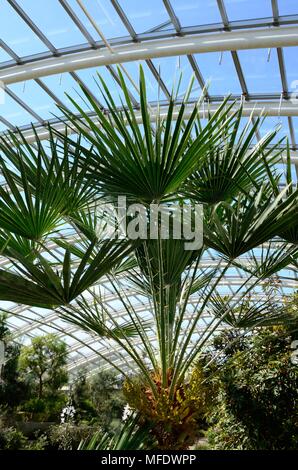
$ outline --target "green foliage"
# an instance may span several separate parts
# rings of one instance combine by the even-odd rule
[[[24,435],[21,431],[13,427],[0,427],[0,450],[15,450],[13,451],[22,450],[45,450],[48,446],[48,440],[47,436],[43,434],[39,436],[35,436],[34,439],[30,439]]]
[[[32,339],[31,345],[23,347],[21,353],[19,360],[19,369],[25,375],[31,386],[37,393],[39,400],[46,396],[51,397],[56,397],[57,393],[62,386],[67,383],[68,378],[65,366],[67,358],[67,351],[65,343],[52,334],[44,336],[36,337]]]
[[[123,395],[122,388],[123,380],[117,376],[113,370],[109,371],[101,371],[97,373],[90,378],[86,379],[85,371],[81,371],[74,384],[72,391],[72,396],[73,404],[76,410],[76,419],[81,420],[87,420],[100,426],[103,431],[112,432],[119,426],[123,411],[126,402]]]
[[[118,240],[114,241],[104,240],[96,243],[96,239],[86,243],[84,254],[75,271],[72,267],[73,261],[70,246],[66,244],[63,255],[58,263],[63,268],[60,272],[55,269],[57,262],[49,262],[42,254],[37,255],[38,262],[33,262],[30,258],[19,253],[12,248],[7,247],[7,255],[16,260],[16,268],[23,276],[0,269],[0,299],[46,308],[67,304],[87,289],[108,272],[132,251],[135,245],[128,240]]]
[[[66,139],[61,147],[50,129],[50,152],[37,137],[35,148],[28,144],[20,132],[17,136],[11,133],[5,138],[0,138],[0,149],[3,153],[0,157],[0,167],[6,183],[0,187],[0,249],[2,254],[14,260],[18,272],[0,269],[0,299],[47,308],[66,304],[75,298],[110,270],[114,263],[119,263],[132,250],[131,243],[124,241],[113,242],[103,241],[95,246],[95,239],[90,240],[85,247],[84,255],[76,270],[73,269],[73,259],[69,247],[64,248],[59,264],[64,268],[60,271],[56,269],[57,260],[50,260],[41,254],[49,238],[53,239],[53,234],[57,235],[74,217],[88,209],[90,204],[94,204],[98,197],[85,177],[88,164],[80,164],[80,137],[77,143],[77,150],[71,151]]]
[[[49,445],[49,441],[47,435],[45,434],[40,434],[42,435],[38,435],[34,436],[34,439],[30,440],[27,445],[26,450],[32,450],[34,451],[45,450],[47,449]]]
[[[6,362],[2,367],[0,385],[0,406],[4,406],[12,409],[22,402],[28,395],[28,388],[23,380],[21,380],[18,368],[18,364],[20,352],[20,345],[11,340],[9,328],[7,326],[7,316],[3,314],[0,314],[0,339],[5,343],[5,356]]]
[[[76,450],[78,447],[81,441],[90,438],[95,433],[95,428],[85,424],[80,424],[78,425],[66,423],[50,427],[49,437],[49,441],[51,445],[53,450]]]
[[[110,200],[120,195],[125,195],[132,200],[147,203],[164,200],[170,197],[177,198],[177,193],[188,176],[204,161],[204,157],[211,143],[219,140],[222,126],[228,127],[229,122],[233,119],[224,108],[230,110],[233,105],[228,104],[227,100],[221,104],[216,112],[209,122],[193,140],[192,131],[197,121],[197,107],[195,106],[186,124],[183,119],[186,105],[184,101],[178,108],[178,118],[173,124],[173,114],[175,110],[174,99],[171,99],[166,117],[162,119],[158,115],[153,125],[150,113],[150,109],[147,99],[145,78],[143,70],[140,66],[140,108],[142,116],[141,125],[136,121],[135,110],[126,82],[119,68],[118,71],[124,96],[124,111],[119,109],[102,77],[98,76],[98,84],[109,112],[108,116],[100,109],[88,91],[82,87],[86,99],[96,114],[99,124],[95,124],[93,119],[87,114],[73,98],[69,98],[83,119],[79,121],[75,115],[65,108],[61,109],[73,125],[85,138],[91,145],[91,149],[81,146],[80,150],[84,156],[83,162],[88,164],[89,171],[86,175],[91,185],[97,188],[98,192]],[[192,82],[184,97],[186,101],[191,89]],[[83,122],[86,122],[92,133],[88,130]]]
[[[289,143],[287,146],[286,159],[286,166],[285,177],[287,185],[287,195],[291,195],[298,191],[298,184],[295,170],[293,167],[291,159],[291,151]],[[288,242],[293,244],[298,245],[298,229],[297,218],[295,217],[291,226],[279,231],[278,234],[281,238]],[[269,177],[273,187],[276,198],[282,192],[277,180],[273,176],[272,172],[270,168],[268,168]]]
[[[61,411],[67,402],[67,398],[61,391],[57,391],[54,395],[48,395],[43,398],[39,398],[34,396],[23,403],[20,407],[21,411],[26,413],[27,419],[33,419],[36,421],[46,421],[53,422],[59,420],[60,418]]]
[[[220,337],[215,340],[217,350],[221,351],[221,358],[223,362],[213,380],[218,388],[217,405],[212,414],[211,420],[213,424],[209,434],[210,440],[216,449],[275,450],[296,449],[298,444],[298,374],[297,365],[292,364],[290,346],[292,339],[288,331],[280,326],[256,331],[254,335],[241,339],[239,335],[234,335],[233,349],[229,345],[231,332],[226,332]]]
[[[206,203],[212,205],[222,201],[230,201],[233,197],[237,197],[239,193],[245,194],[250,192],[251,188],[260,186],[267,173],[267,164],[271,164],[278,161],[279,152],[272,153],[272,149],[268,150],[268,145],[276,136],[278,129],[268,133],[262,140],[256,144],[254,142],[256,129],[259,127],[263,119],[259,117],[255,119],[253,124],[248,121],[242,130],[240,130],[242,110],[241,107],[238,112],[238,117],[234,122],[231,130],[227,127],[223,127],[220,141],[210,146],[205,159],[203,163],[199,169],[191,175],[185,185],[185,192],[193,199],[201,203]],[[274,144],[274,149],[278,150],[280,142]],[[266,165],[267,156],[269,158]]]
[[[23,434],[21,431],[19,431],[13,427],[1,427],[0,430],[0,450],[22,450],[26,449],[28,441],[28,440]]]
[[[294,226],[297,212],[297,192],[287,195],[287,186],[276,198],[272,189],[268,190],[268,186],[264,184],[260,187],[251,189],[250,193],[246,195],[240,192],[235,197],[229,204],[224,203],[220,203],[213,209],[212,213],[208,210],[207,222],[204,228],[204,240],[207,246],[214,249],[223,255],[232,260],[257,247],[276,236],[281,231]]]
[[[86,372],[83,368],[82,370],[80,370],[73,383],[71,393],[72,403],[75,408],[76,412],[76,420],[80,422],[85,421],[92,422],[93,419],[97,417],[97,412],[90,399],[90,383],[86,376]]]
[[[102,431],[99,431],[92,436],[91,439],[86,439],[81,442],[78,450],[133,450],[150,449],[154,448],[156,444],[150,433],[150,427],[142,425],[139,421],[139,416],[128,418],[116,432],[113,436],[109,436],[109,434]]]
[[[22,347],[19,362],[19,369],[22,376],[30,388],[30,392],[29,399],[22,405],[21,409],[35,419],[40,421],[57,420],[60,415],[61,411],[67,400],[61,389],[68,381],[68,375],[66,369],[67,352],[65,343],[52,334],[33,338],[31,345]]]
[[[291,321],[287,324],[288,328],[291,333],[293,337],[293,339],[298,339],[298,291],[296,291],[293,295],[287,296],[285,299],[285,304],[286,310],[290,317],[291,317]]]
[[[109,423],[116,419],[121,420],[123,409],[126,403],[122,391],[123,379],[116,375],[114,371],[103,371],[94,375],[90,380],[90,398],[98,414],[101,418],[101,425],[103,429],[108,429]]]

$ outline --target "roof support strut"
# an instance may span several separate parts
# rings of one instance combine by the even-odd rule
[[[292,46],[298,45],[298,26],[282,27],[271,29],[264,29],[240,31],[234,31],[174,38],[164,40],[148,41],[115,47],[112,52],[107,48],[78,53],[36,61],[31,63],[16,65],[5,69],[0,72],[0,80],[7,84],[59,73],[97,66],[128,62],[134,60],[140,60],[152,58],[174,56],[188,54],[221,51],[232,51],[246,49]]]

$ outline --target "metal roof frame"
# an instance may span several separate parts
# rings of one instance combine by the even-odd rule
[[[120,64],[134,60],[142,60],[154,58],[184,55],[195,53],[229,51],[287,46],[296,46],[298,42],[298,26],[287,27],[282,25],[278,28],[268,28],[239,31],[233,31],[205,34],[201,34],[163,39],[138,42],[132,41],[128,44],[114,48],[113,53],[105,47],[95,51],[91,48],[85,52],[64,54],[46,59],[42,59],[17,65],[13,65],[8,68],[4,67],[0,68],[0,80],[7,84],[19,82],[35,78],[92,67],[105,65]]]
[[[243,30],[276,26],[276,22],[273,17],[250,20],[234,21],[229,22],[231,31]],[[171,23],[171,21],[167,22],[141,34],[137,34],[137,38],[139,42],[153,40],[173,38],[177,35],[176,29],[172,28],[165,30],[160,29]],[[201,25],[182,27],[180,32],[181,36],[187,36],[195,34],[203,34],[221,32],[225,31],[225,28],[222,23],[214,23],[216,24]],[[58,55],[66,55],[79,52],[82,52],[90,49],[90,45],[88,42],[83,44],[79,44],[67,47],[57,49]],[[49,52],[43,52],[22,57],[22,62],[25,63],[46,59],[53,57],[53,53]],[[298,14],[297,15],[279,16],[278,26],[283,26],[298,25]],[[125,44],[129,44],[131,41],[131,36],[125,36],[123,37],[117,37],[109,39],[110,44],[115,47]],[[8,61],[0,64],[2,68],[8,68],[15,65],[15,61]],[[96,41],[95,46],[96,49],[100,49],[104,47],[104,41]]]

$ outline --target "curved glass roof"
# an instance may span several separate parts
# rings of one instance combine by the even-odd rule
[[[258,139],[277,123],[282,125],[281,134],[290,138],[293,166],[298,165],[297,147],[298,133],[298,107],[295,98],[298,87],[297,65],[298,55],[298,3],[294,0],[153,0],[146,2],[135,0],[52,0],[44,3],[39,0],[3,0],[0,5],[0,134],[18,127],[27,132],[28,140],[32,139],[31,122],[37,127],[41,139],[47,137],[46,124],[49,120],[59,128],[60,122],[58,105],[72,106],[65,93],[75,97],[85,109],[79,85],[83,84],[100,104],[101,97],[94,81],[96,71],[102,75],[116,101],[120,102],[119,95],[121,91],[115,72],[117,63],[121,63],[130,79],[130,89],[137,111],[138,101],[137,83],[139,63],[142,63],[147,79],[148,95],[153,107],[159,97],[166,107],[174,82],[182,71],[181,95],[185,90],[193,73],[196,81],[190,101],[195,101],[209,79],[211,83],[205,96],[206,106],[218,103],[228,94],[243,101],[247,116],[255,108],[256,115],[264,109],[270,116],[256,137]],[[1,308],[12,312],[8,322],[18,338],[25,339],[54,330],[66,340],[70,348],[69,370],[74,371],[78,367],[88,364],[93,369],[101,364],[97,352],[107,350],[107,344],[62,322],[56,312],[21,306],[1,301]],[[281,273],[280,294],[286,294],[297,288],[296,271],[291,267]],[[101,282],[100,288],[115,315],[124,315],[108,282]],[[221,286],[221,292],[234,292],[240,281],[240,271],[234,268],[227,275]],[[145,300],[132,289],[128,289],[128,294],[136,307],[150,317],[150,310]],[[213,256],[211,250],[206,255],[206,266],[212,265]],[[0,258],[2,268],[8,262]]]

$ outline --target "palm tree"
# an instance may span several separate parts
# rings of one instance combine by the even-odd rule
[[[2,158],[0,164],[5,183],[0,189],[0,239],[2,255],[11,260],[11,269],[0,271],[0,299],[47,308],[56,308],[63,319],[93,334],[104,337],[123,361],[123,366],[116,365],[105,355],[99,354],[125,376],[125,393],[129,403],[138,414],[140,423],[151,427],[151,435],[160,449],[185,449],[193,442],[196,416],[209,404],[204,372],[196,363],[210,339],[225,322],[238,326],[246,333],[255,327],[284,319],[285,313],[274,310],[271,302],[260,300],[258,286],[298,258],[297,241],[283,235],[296,228],[298,190],[289,182],[282,190],[275,164],[281,161],[281,141],[274,142],[278,129],[273,130],[255,144],[254,137],[262,119],[251,120],[241,129],[242,108],[233,111],[235,104],[227,98],[205,124],[199,118],[200,97],[187,120],[185,115],[192,82],[180,103],[176,103],[174,93],[165,112],[154,112],[147,101],[144,73],[140,68],[140,119],[136,119],[136,112],[123,76],[118,72],[123,92],[121,109],[117,106],[104,81],[99,76],[98,84],[109,112],[103,112],[86,89],[81,88],[93,114],[87,113],[69,96],[79,115],[60,108],[79,136],[75,139],[51,129],[48,148],[37,137],[35,146],[28,145],[20,132],[1,139]],[[186,239],[163,238],[160,219],[156,223],[157,239],[102,239],[98,226],[106,228],[110,222],[105,208],[107,203],[117,208],[118,195],[125,196],[130,204],[142,204],[148,221],[152,203],[162,208],[195,204],[203,205],[204,221],[203,245],[189,250],[185,250]],[[92,287],[105,277],[125,311],[120,322],[110,310],[99,290]],[[237,269],[244,278],[234,293],[223,297],[221,285]],[[129,285],[148,302],[148,318],[143,318],[127,293]],[[206,266],[206,250],[211,250],[214,258],[212,265]],[[133,214],[127,213],[124,222],[129,224]],[[250,296],[250,308],[241,308]],[[56,256],[50,246],[60,247]]]

